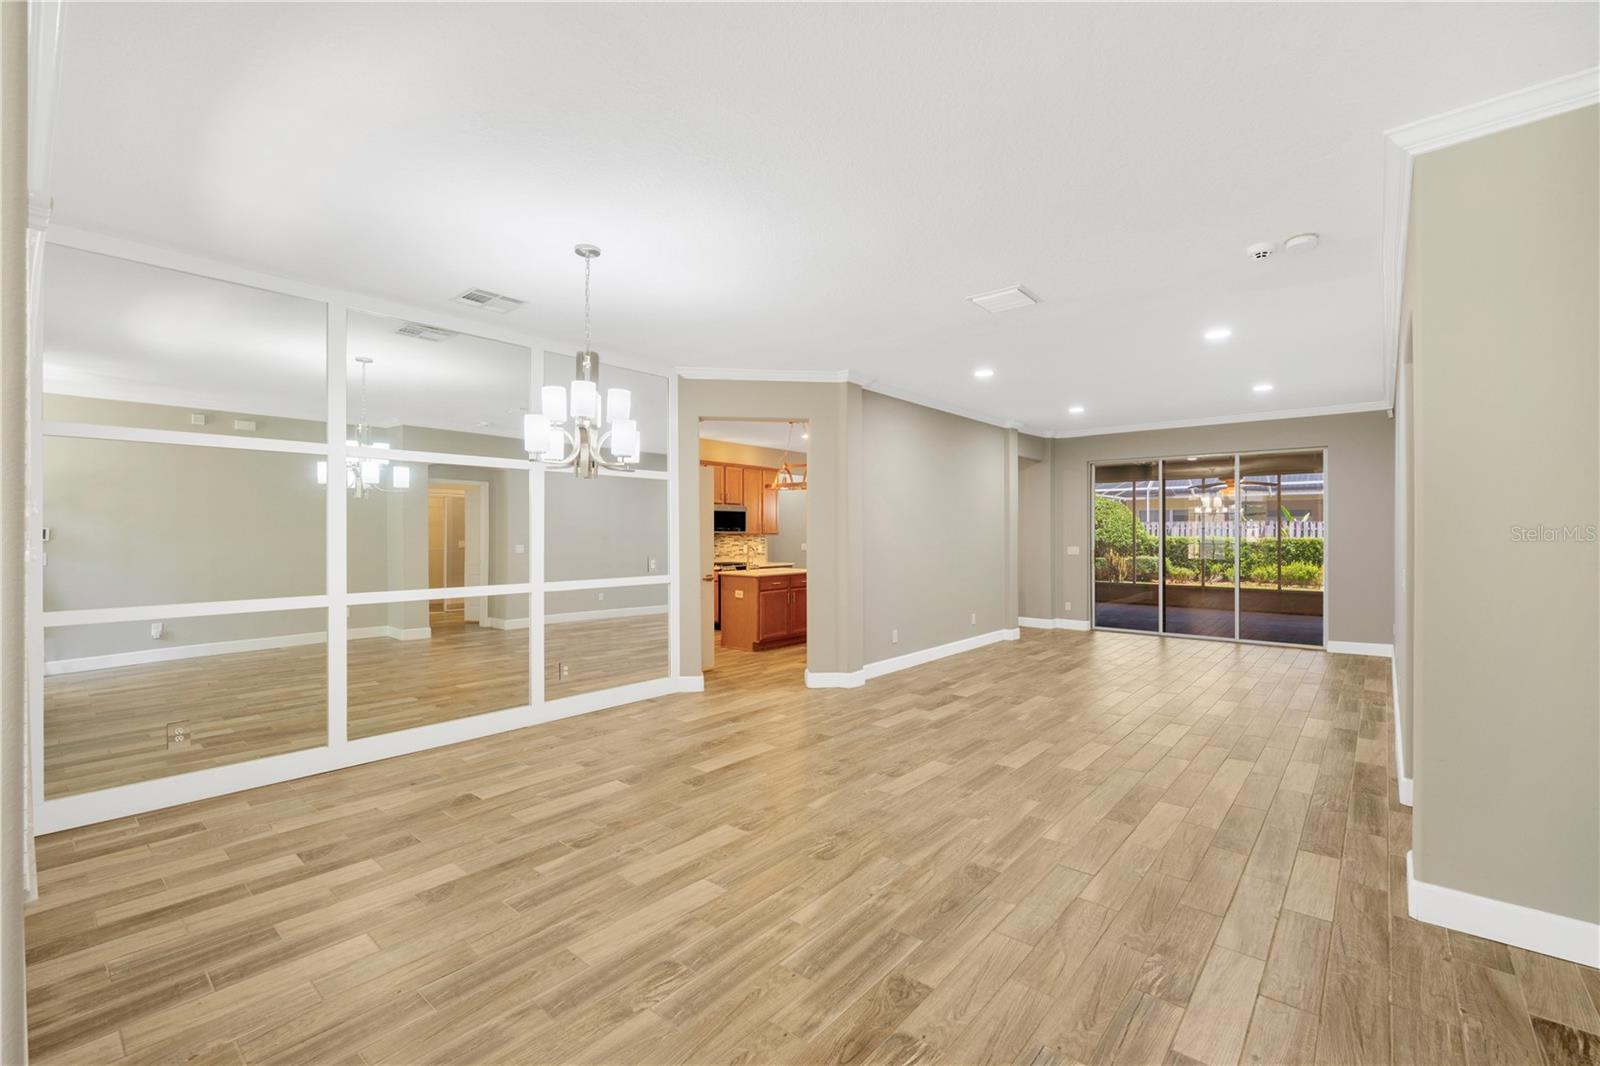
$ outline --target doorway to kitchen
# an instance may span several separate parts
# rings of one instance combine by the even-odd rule
[[[1201,455],[1094,464],[1093,473],[1093,615],[1095,628],[1264,643],[1322,647],[1325,643],[1325,570],[1327,561],[1326,464],[1322,449],[1284,452]]]
[[[479,586],[487,583],[484,571],[488,556],[488,482],[467,480],[429,481],[428,490],[428,588],[445,590]],[[429,601],[429,628],[461,627],[467,623],[483,623],[486,604],[484,598],[444,597]]]
[[[806,552],[808,523],[807,458],[810,436],[809,422],[799,419],[704,419],[700,422],[701,536],[701,630],[702,668],[722,682],[751,684],[761,682],[803,685],[806,658],[808,575]]]

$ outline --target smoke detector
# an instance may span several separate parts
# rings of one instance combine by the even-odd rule
[[[1248,246],[1245,251],[1252,260],[1263,261],[1271,257],[1276,250],[1276,244],[1272,242],[1258,242]]]
[[[437,343],[442,342],[457,335],[454,332],[413,322],[405,322],[394,330],[395,334],[421,340]]]
[[[526,301],[481,288],[472,288],[451,298],[455,302],[496,312],[502,314],[508,313],[524,305]]]

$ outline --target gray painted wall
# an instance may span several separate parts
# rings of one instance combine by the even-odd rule
[[[1327,448],[1328,529],[1326,614],[1328,640],[1388,644],[1393,641],[1394,443],[1393,422],[1384,411],[1057,439],[1054,443],[1056,530],[1056,616],[1088,621],[1091,610],[1092,515],[1090,501],[1090,467],[1093,462],[1223,452]],[[1069,557],[1067,547],[1076,544],[1082,554]]]
[[[1018,560],[1018,612],[1020,616],[1038,619],[1052,619],[1057,616],[1053,606],[1054,571],[1053,530],[1053,467],[1049,458],[1034,460],[1019,457]]]
[[[866,553],[861,591],[865,638],[863,660],[871,663],[1015,625],[1014,615],[1007,619],[1008,486],[1008,431],[869,391],[863,396],[863,446],[851,458],[861,470],[866,484],[861,532]],[[890,638],[898,628],[898,644]],[[1008,584],[1014,596],[1015,577]]]
[[[1595,238],[1600,229],[1600,109],[1592,106],[1417,158],[1411,221],[1417,236],[1413,323],[1413,569],[1414,867],[1419,880],[1592,923],[1600,920],[1600,550],[1591,533],[1600,522],[1600,259]],[[1540,527],[1579,529],[1576,538],[1520,533]]]

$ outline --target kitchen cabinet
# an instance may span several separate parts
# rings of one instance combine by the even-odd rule
[[[768,532],[762,521],[762,505],[763,487],[765,482],[763,469],[756,467],[741,467],[740,471],[743,483],[743,497],[746,510],[746,529],[748,533],[760,535]]]
[[[713,504],[743,506],[746,510],[746,532],[758,535],[772,535],[780,532],[779,521],[778,490],[772,487],[779,471],[769,468],[702,461],[701,465],[711,468],[713,475]]]
[[[720,610],[723,647],[756,651],[803,641],[806,636],[806,571],[789,569],[780,571],[727,572],[721,575],[721,600]]]

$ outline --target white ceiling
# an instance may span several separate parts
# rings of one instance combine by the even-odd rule
[[[700,421],[699,438],[804,454],[810,441],[801,434],[808,432],[808,425],[803,422],[795,423],[791,432],[790,423],[781,421],[705,420]]]
[[[570,246],[595,242],[595,347],[673,366],[809,371],[846,369],[886,389],[1044,433],[1375,402],[1384,397],[1379,246],[1384,130],[1597,64],[1597,5],[228,5],[69,5],[54,157],[55,220],[441,310],[457,291],[480,285],[530,301],[499,323],[554,337],[581,337],[581,268]],[[965,297],[1020,281],[1044,299],[1040,306],[991,317]],[[1251,263],[1243,247],[1310,229],[1323,235],[1315,253]],[[1199,334],[1218,322],[1234,328],[1231,341],[1210,347]]]

